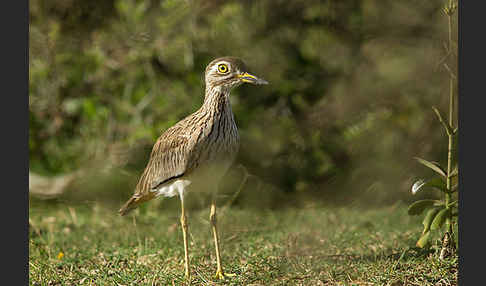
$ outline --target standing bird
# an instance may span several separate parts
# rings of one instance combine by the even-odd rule
[[[244,83],[249,83],[257,85],[269,83],[249,73],[242,60],[234,57],[223,57],[214,60],[207,65],[205,72],[205,96],[203,105],[200,109],[183,119],[167,130],[160,136],[153,147],[149,161],[135,189],[135,193],[123,206],[119,211],[122,216],[137,207],[140,203],[148,201],[162,195],[168,197],[179,195],[181,202],[181,215],[180,219],[183,234],[185,257],[185,277],[190,279],[187,231],[188,225],[185,214],[184,199],[187,191],[206,189],[211,189],[213,196],[210,212],[210,221],[213,233],[217,260],[216,278],[221,279],[226,275],[222,269],[216,220],[216,213],[215,196],[219,182],[235,159],[239,148],[239,137],[229,98],[231,89]]]

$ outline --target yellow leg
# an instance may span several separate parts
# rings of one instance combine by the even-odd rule
[[[210,220],[212,228],[215,246],[217,262],[217,270],[215,276],[215,278],[219,279],[223,279],[226,276],[234,276],[234,274],[227,274],[223,272],[223,268],[222,268],[220,252],[219,245],[219,238],[217,230],[216,208],[214,201],[211,204],[210,216]]]
[[[186,216],[185,214],[184,201],[183,197],[181,197],[181,216],[180,220],[182,228],[183,234],[184,245],[185,257],[185,277],[186,277],[189,282],[190,280],[189,259],[188,246],[188,238],[187,240],[188,226]]]

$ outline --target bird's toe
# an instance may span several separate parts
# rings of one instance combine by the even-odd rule
[[[224,280],[226,276],[227,277],[233,277],[237,275],[233,273],[226,273],[221,270],[217,270],[216,275],[215,273],[214,278],[220,280]]]

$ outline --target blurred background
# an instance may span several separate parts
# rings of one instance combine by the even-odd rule
[[[202,0],[174,1],[137,0],[57,0],[45,1],[31,0],[30,4],[29,61],[29,139],[30,193],[37,198],[74,203],[102,202],[116,209],[129,198],[148,159],[153,143],[164,130],[199,108],[203,101],[204,69],[212,59],[222,56],[236,56],[242,58],[253,73],[269,81],[270,85],[262,87],[244,86],[233,90],[231,100],[242,142],[237,160],[222,183],[222,195],[236,206],[277,208],[311,203],[377,206],[417,200],[410,193],[411,186],[417,178],[433,177],[432,172],[415,161],[415,156],[445,164],[447,143],[444,132],[430,106],[436,106],[445,114],[448,107],[448,73],[439,63],[446,53],[444,46],[448,38],[447,21],[441,10],[446,1],[374,0],[321,1],[307,0],[214,1]]]

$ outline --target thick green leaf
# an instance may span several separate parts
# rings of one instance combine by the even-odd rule
[[[441,167],[439,163],[435,162],[431,162],[418,157],[415,157],[416,160],[420,163],[433,170],[444,177],[447,177],[447,174],[445,170]]]
[[[420,180],[414,183],[411,190],[413,194],[417,193],[419,191],[424,190],[428,188],[430,189],[431,188],[439,190],[445,193],[447,193],[447,188],[446,184],[442,178],[438,177],[437,177],[428,181]]]
[[[425,233],[430,230],[430,227],[432,222],[435,218],[437,214],[443,207],[436,207],[434,208],[429,210],[426,215],[423,221],[423,224],[424,228],[423,233]]]
[[[438,212],[437,214],[432,222],[431,226],[430,227],[431,230],[435,230],[440,228],[446,220],[447,217],[450,217],[451,214],[450,209],[445,208]]]
[[[418,215],[422,213],[426,208],[431,207],[438,201],[434,200],[426,199],[427,200],[423,200],[417,201],[410,205],[408,209],[408,214],[411,215]]]
[[[423,248],[427,243],[430,235],[430,231],[426,231],[428,232],[423,233],[419,240],[417,241],[416,246],[417,246],[421,248]]]

